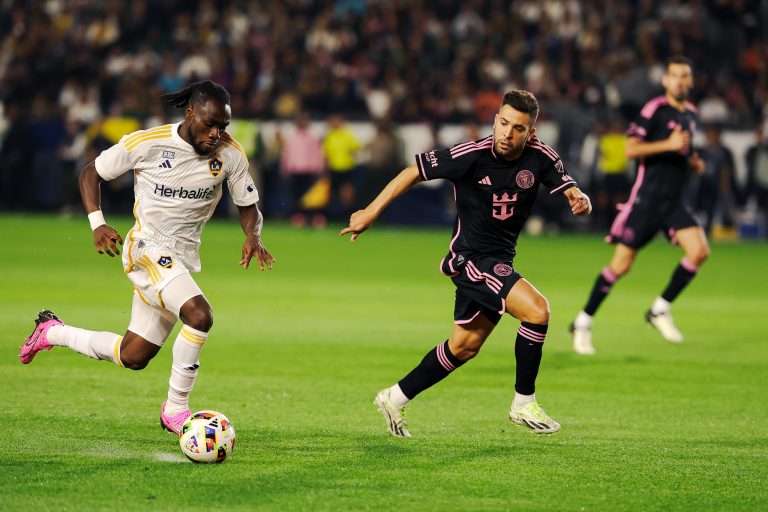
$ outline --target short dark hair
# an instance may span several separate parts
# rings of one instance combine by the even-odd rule
[[[219,84],[208,80],[192,83],[181,90],[176,92],[164,94],[161,97],[165,102],[178,108],[185,108],[189,105],[201,105],[210,100],[215,100],[220,102],[224,105],[230,105],[230,95],[226,89]]]
[[[693,71],[693,64],[691,59],[685,56],[681,55],[674,55],[667,58],[666,63],[666,68],[668,69],[670,65],[675,64],[684,64],[689,66]]]
[[[536,121],[539,110],[539,105],[537,99],[531,92],[524,90],[512,90],[505,93],[502,100],[501,106],[509,105],[516,110],[521,112],[528,113],[531,119],[531,127]]]

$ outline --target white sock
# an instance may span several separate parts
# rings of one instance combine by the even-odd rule
[[[410,400],[405,396],[400,387],[397,383],[389,388],[389,397],[393,404],[400,409],[404,408],[408,404]]]
[[[671,303],[660,297],[657,297],[651,307],[651,314],[656,315],[669,312],[671,308]]]
[[[122,336],[109,332],[99,332],[87,330],[65,325],[50,327],[47,332],[47,339],[53,345],[67,347],[75,351],[95,359],[112,361],[121,366],[120,355],[120,344],[122,340]]]
[[[189,395],[193,387],[198,372],[200,351],[208,336],[207,332],[200,331],[184,324],[176,338],[172,349],[173,359],[165,413],[172,416],[189,408]]]
[[[574,322],[574,327],[578,329],[587,329],[591,328],[593,317],[589,315],[582,310],[577,316]]]
[[[535,393],[531,395],[523,395],[515,392],[513,403],[513,409],[520,409],[530,404],[531,403],[536,401]]]

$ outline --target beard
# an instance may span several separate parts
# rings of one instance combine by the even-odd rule
[[[505,158],[515,154],[520,151],[521,147],[508,144],[506,149],[502,149],[498,141],[494,142],[494,143],[494,150],[496,153],[498,155]]]
[[[202,145],[193,140],[191,145],[196,153],[201,156],[208,156],[212,153],[215,148],[215,147],[211,149],[207,149]]]
[[[191,131],[191,127],[187,126],[187,136],[190,141],[190,144],[195,152],[197,154],[201,156],[208,156],[212,153],[215,148],[215,145],[212,149],[208,149],[200,143],[195,140],[194,136]]]
[[[685,90],[681,92],[673,95],[676,101],[681,102],[688,100],[689,96],[689,91]]]

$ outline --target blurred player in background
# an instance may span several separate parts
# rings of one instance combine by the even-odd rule
[[[262,269],[271,267],[274,260],[261,241],[262,216],[256,205],[259,195],[248,173],[248,160],[239,144],[225,132],[231,117],[229,92],[212,81],[195,82],[180,91],[162,96],[168,103],[184,110],[184,120],[178,123],[135,132],[121,138],[119,142],[101,153],[80,175],[80,192],[93,232],[94,245],[100,254],[119,255],[123,237],[107,223],[100,209],[100,184],[130,172],[134,174],[135,224],[126,237],[128,245],[122,256],[124,271],[135,287],[130,324],[124,336],[109,332],[96,332],[65,325],[53,312],[45,310],[38,314],[35,330],[22,347],[19,357],[23,364],[29,364],[39,351],[63,345],[95,359],[110,360],[123,368],[142,370],[162,347],[178,319],[184,323],[173,345],[173,360],[167,401],[161,407],[161,426],[177,434],[190,413],[188,399],[198,372],[200,351],[214,322],[211,306],[190,274],[201,270],[199,255],[200,234],[221,196],[224,180],[239,211],[241,225],[246,236],[239,263],[247,269],[254,256]]]
[[[574,180],[567,174],[557,153],[535,136],[535,124],[539,108],[536,98],[528,91],[506,92],[496,116],[492,135],[480,140],[466,142],[449,149],[439,149],[417,155],[415,164],[406,168],[390,182],[368,207],[352,214],[349,225],[340,234],[351,233],[352,242],[372,224],[393,200],[421,181],[443,178],[452,182],[455,188],[457,216],[448,254],[440,263],[441,271],[452,279],[456,287],[453,335],[428,352],[419,365],[397,383],[380,391],[374,401],[386,420],[390,433],[395,436],[411,437],[401,413],[408,402],[475,356],[505,312],[521,320],[515,344],[516,368],[515,396],[509,411],[510,420],[542,434],[559,431],[560,425],[543,411],[536,400],[535,385],[549,322],[549,305],[545,297],[515,270],[512,265],[518,236],[530,212],[541,183],[552,193],[564,193],[574,215],[586,215],[592,210],[589,198],[578,189]]]
[[[674,324],[670,311],[671,304],[694,277],[709,255],[708,243],[704,231],[698,224],[689,207],[682,202],[691,171],[700,174],[704,171],[704,161],[692,151],[692,137],[696,124],[696,108],[687,100],[693,84],[692,62],[685,57],[678,56],[669,58],[663,79],[664,95],[649,100],[629,128],[626,152],[628,157],[638,159],[637,176],[627,202],[621,205],[607,238],[609,242],[616,245],[613,257],[597,278],[585,307],[570,326],[574,350],[581,355],[591,355],[595,353],[591,337],[591,328],[593,316],[618,279],[629,272],[637,254],[659,231],[663,231],[672,243],[680,245],[685,253],[661,295],[657,297],[645,315],[646,320],[657,329],[666,340],[676,343],[683,342],[683,336]]]

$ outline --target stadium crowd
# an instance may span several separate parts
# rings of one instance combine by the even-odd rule
[[[505,90],[522,87],[535,93],[542,105],[542,121],[556,125],[557,139],[549,141],[597,200],[596,227],[603,228],[613,204],[628,192],[631,164],[618,152],[626,125],[648,99],[657,93],[665,57],[674,54],[687,54],[695,62],[695,98],[702,126],[701,145],[722,147],[711,151],[712,171],[694,183],[690,194],[711,225],[713,214],[725,225],[746,206],[768,210],[768,143],[762,135],[768,108],[768,2],[756,0],[519,0],[268,0],[262,1],[148,0],[0,0],[0,210],[59,209],[77,204],[76,175],[83,164],[128,132],[178,119],[178,114],[162,106],[158,96],[203,78],[219,82],[231,92],[235,137],[247,148],[263,187],[285,198],[265,208],[274,215],[303,214],[296,204],[313,182],[296,178],[296,174],[332,175],[332,216],[340,216],[366,198],[385,177],[365,174],[369,168],[384,169],[389,158],[393,174],[403,162],[394,126],[426,123],[436,135],[442,125],[462,125],[469,134],[490,124]],[[367,145],[352,133],[324,141],[319,150],[320,163],[298,170],[280,154],[294,131],[264,137],[259,123],[302,119],[333,131],[343,128],[345,120],[375,123],[376,129]],[[734,174],[734,156],[718,141],[722,129],[747,133],[756,141],[745,153],[743,175]],[[106,197],[117,205],[130,196],[130,183],[114,184]],[[320,216],[309,216],[317,226],[324,223]]]

